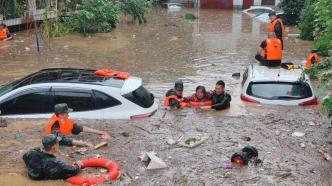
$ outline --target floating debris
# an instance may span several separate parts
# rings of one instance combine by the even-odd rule
[[[95,149],[98,149],[104,146],[107,146],[109,144],[106,142],[102,142],[98,144],[95,146]]]

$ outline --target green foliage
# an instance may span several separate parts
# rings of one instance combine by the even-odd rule
[[[330,117],[332,117],[332,95],[331,95],[323,101],[324,110],[327,112]]]
[[[319,65],[314,65],[314,66],[313,70],[310,70],[320,82],[320,87],[318,91],[318,95],[322,95],[326,94],[327,91],[331,91],[330,89],[332,85],[332,51],[330,51],[330,55],[324,62],[317,64]],[[328,116],[332,116],[332,95],[330,94],[328,98],[323,100],[323,104],[324,110],[330,115]]]
[[[327,56],[330,49],[332,49],[332,1],[330,0],[319,0],[315,5],[315,10],[314,8],[315,13],[315,17],[314,26],[315,29],[313,33],[315,41],[315,47],[319,49],[321,54]]]
[[[145,0],[129,0],[126,2],[124,2],[120,4],[121,9],[125,14],[126,15],[131,15],[134,23],[135,23],[137,20],[139,24],[146,23],[147,21],[145,17],[152,5],[151,1]]]
[[[284,11],[285,15],[285,23],[289,24],[290,25],[296,25],[299,19],[301,12],[302,9],[304,5],[304,0],[281,0],[279,7]]]
[[[57,18],[60,16],[60,12],[56,10],[52,7],[46,7],[43,16],[44,20],[40,26],[41,33],[42,37],[48,39],[52,37],[61,37],[69,33],[70,31],[70,29]],[[56,18],[53,18],[54,15],[56,15]]]
[[[330,27],[330,30],[328,31],[320,37],[315,41],[315,48],[318,48],[320,52],[321,55],[326,56],[328,55],[328,51],[332,49],[332,25],[328,27]]]
[[[301,12],[299,24],[298,25],[301,32],[300,31],[300,36],[302,39],[309,40],[313,40],[314,38],[314,27],[315,13],[314,9],[315,7],[315,3],[319,0],[305,0],[304,6]]]
[[[315,10],[315,21],[314,19],[315,27],[314,33],[315,39],[316,39],[320,37],[325,34],[327,30],[329,25],[331,25],[332,21],[332,1],[330,0],[319,0],[315,5],[314,12]]]
[[[190,20],[194,20],[198,18],[194,15],[195,14],[190,13],[186,13],[185,15],[185,19]]]
[[[81,32],[108,32],[115,28],[118,22],[119,5],[115,3],[111,2],[107,0],[85,0],[82,4],[77,6],[77,12],[73,13],[67,20],[66,18],[66,22],[74,31]]]
[[[330,49],[332,49],[332,0],[306,0],[304,7],[302,11],[299,26],[301,33],[300,35],[302,39],[315,40],[315,48],[319,49],[321,55],[327,56]]]

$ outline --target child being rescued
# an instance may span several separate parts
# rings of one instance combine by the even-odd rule
[[[5,24],[3,23],[1,23],[0,26],[0,40],[1,40],[5,41],[10,40],[12,39],[12,35],[10,34],[9,30]]]

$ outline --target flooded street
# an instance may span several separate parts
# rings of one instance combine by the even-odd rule
[[[146,25],[132,25],[130,17],[121,20],[118,28],[108,34],[95,34],[84,37],[80,34],[73,34],[65,37],[42,41],[41,54],[36,53],[34,30],[18,32],[13,41],[0,43],[0,85],[44,68],[55,67],[69,67],[98,69],[109,68],[126,71],[142,78],[144,84],[160,101],[160,106],[166,91],[173,86],[176,79],[184,80],[184,95],[193,93],[197,85],[203,85],[212,90],[219,79],[226,81],[226,88],[232,96],[231,108],[224,111],[203,111],[198,109],[186,108],[182,110],[170,110],[162,106],[151,119],[142,121],[109,120],[81,121],[77,123],[107,130],[113,134],[108,147],[90,151],[83,157],[92,157],[99,154],[118,162],[124,175],[121,180],[114,183],[114,185],[264,185],[332,185],[331,164],[322,158],[317,150],[330,147],[327,141],[331,140],[328,118],[320,114],[317,107],[298,107],[264,106],[244,103],[240,101],[241,79],[233,78],[232,74],[238,72],[242,73],[248,64],[255,63],[254,56],[261,42],[266,37],[265,26],[238,11],[220,10],[203,10],[185,9],[178,12],[168,12],[164,9],[153,9]],[[21,157],[26,150],[39,145],[47,120],[8,120],[8,127],[0,129],[0,185],[64,185],[64,181],[52,181],[34,182],[28,180],[25,166]],[[224,163],[229,161],[232,154],[247,145],[252,145],[258,149],[259,157],[263,162],[261,166],[252,166],[227,170],[223,168]],[[307,48],[311,47],[313,43],[290,37],[285,40],[284,60],[299,63],[305,59]],[[155,171],[147,171],[142,163],[136,159],[143,151],[155,151],[168,165],[167,169]],[[186,138],[196,136],[204,136],[209,137],[207,141],[198,147],[189,149],[167,144],[166,141],[170,139],[176,140],[182,137]],[[96,136],[86,134],[77,136],[80,139],[87,140],[96,144],[100,139]],[[193,13],[200,18],[193,21],[184,20],[184,15],[189,12]],[[302,137],[292,136],[293,131],[300,131],[306,134]],[[240,136],[251,136],[251,141],[241,141]],[[120,136],[121,131],[129,132],[129,137]],[[291,28],[289,33],[296,33],[296,29]],[[70,147],[65,151],[70,154]]]

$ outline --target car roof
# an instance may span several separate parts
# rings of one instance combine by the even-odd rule
[[[44,69],[29,75],[15,82],[15,89],[23,86],[40,83],[71,83],[90,84],[107,86],[117,88],[122,88],[125,82],[125,81],[133,79],[135,80],[141,78],[130,77],[126,80],[119,79],[114,77],[108,77],[98,76],[95,74],[96,70],[89,69],[67,68],[47,68],[49,69]]]
[[[264,9],[274,11],[278,13],[279,12],[283,12],[279,7],[271,5],[272,6],[252,6],[248,9],[244,10],[245,11],[256,9]]]
[[[304,73],[302,69],[295,69],[289,70],[279,67],[268,67],[260,65],[253,64],[252,66],[251,64],[251,74],[250,74],[252,83],[253,82],[265,82],[269,81],[269,82],[273,81],[278,82],[297,82],[304,74],[304,76],[307,80],[308,78]]]
[[[264,9],[273,10],[273,8],[272,7],[264,6],[252,6],[247,10],[254,9]]]

